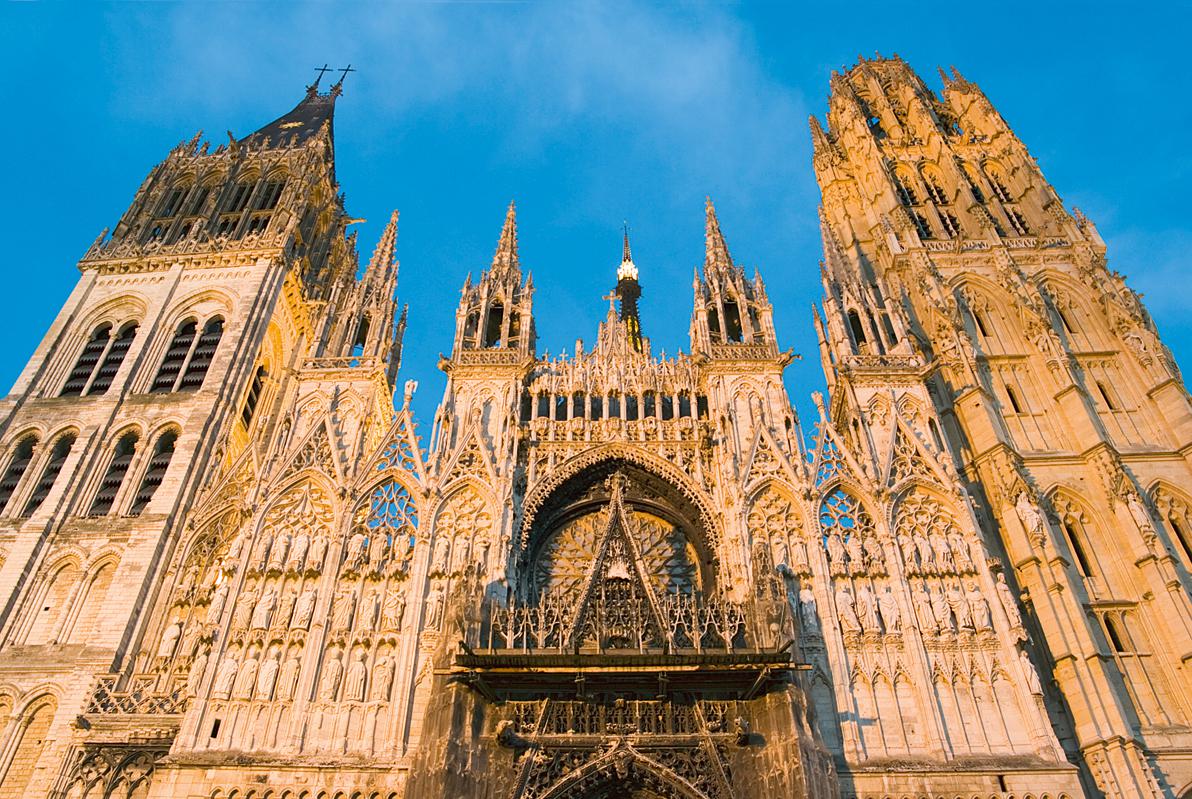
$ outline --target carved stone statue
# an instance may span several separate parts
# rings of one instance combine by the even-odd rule
[[[328,655],[319,689],[319,698],[324,701],[335,701],[343,671],[343,667],[340,658],[339,650],[333,650]]]
[[[305,567],[308,572],[321,572],[324,566],[329,544],[327,537],[321,533],[312,538],[309,552],[306,561]]]
[[[866,558],[868,565],[873,572],[879,574],[886,574],[884,552],[881,543],[876,536],[868,536],[863,542]]]
[[[191,697],[197,696],[201,686],[208,662],[208,653],[204,650],[198,654],[192,663],[187,674],[187,681],[186,685],[187,695]]]
[[[1042,696],[1044,692],[1039,676],[1027,652],[1020,649],[1018,655],[1022,671],[1027,682],[1028,688],[1033,695]]]
[[[825,544],[828,553],[831,570],[833,574],[839,574],[844,573],[846,566],[846,553],[844,543],[838,533],[834,531],[828,534]]]
[[[845,545],[848,556],[850,573],[856,575],[865,573],[865,564],[864,551],[860,535],[854,531],[850,534],[845,542]]]
[[[926,632],[933,632],[940,628],[934,614],[931,598],[923,587],[917,587],[912,590],[912,595],[916,611],[919,618],[920,629]]]
[[[356,604],[356,594],[352,588],[347,588],[336,595],[334,602],[332,614],[332,630],[346,630],[351,628]]]
[[[1010,588],[1006,582],[1003,574],[999,571],[996,575],[996,588],[1001,606],[1008,619],[1011,628],[1016,634],[1019,640],[1026,640],[1025,632],[1015,599]]]
[[[811,633],[815,633],[819,631],[819,622],[815,597],[810,587],[804,586],[799,590],[799,606],[800,620],[804,631]]]
[[[1137,493],[1131,491],[1127,494],[1126,503],[1129,511],[1133,519],[1141,532],[1146,536],[1154,535],[1154,526],[1148,511]]]
[[[352,662],[347,671],[342,698],[346,700],[363,701],[364,697],[365,685],[367,678],[367,668],[365,662],[366,652],[362,649],[358,649],[354,654]]]
[[[271,626],[284,629],[288,627],[292,616],[296,600],[296,598],[293,585],[284,588],[283,592],[279,598],[276,612],[271,620]]]
[[[973,621],[969,605],[961,591],[957,586],[953,585],[947,588],[947,602],[956,620],[958,627],[963,630],[973,630]]]
[[[212,623],[218,623],[225,607],[229,594],[230,588],[229,581],[226,580],[215,587],[213,591],[209,608],[207,614],[207,619]]]
[[[372,684],[370,691],[370,699],[384,701],[389,699],[394,676],[394,663],[387,655],[381,655],[374,664]]]
[[[352,536],[347,547],[346,562],[346,566],[349,570],[356,571],[366,562],[368,541],[366,536],[361,530],[357,530]]]
[[[861,632],[861,626],[857,614],[852,595],[847,587],[841,587],[836,592],[835,596],[838,616],[841,626],[845,632]]]
[[[285,571],[293,573],[298,573],[302,571],[310,544],[310,536],[304,531],[298,534],[294,539],[286,564]]]
[[[247,700],[252,698],[253,691],[255,687],[259,664],[257,652],[253,652],[250,656],[245,658],[240,665],[235,681],[233,696],[237,699]]]
[[[294,629],[308,629],[311,622],[317,596],[315,587],[307,587],[301,594],[297,600],[290,627]]]
[[[292,653],[280,670],[277,686],[277,699],[287,701],[291,700],[295,697],[300,669],[300,662],[297,653]]]
[[[232,629],[248,629],[258,597],[255,591],[249,590],[240,597],[235,608],[232,624]]]
[[[182,623],[179,621],[175,621],[167,627],[163,634],[157,653],[157,657],[166,658],[172,657],[175,651],[177,644],[182,632]]]
[[[966,593],[966,597],[974,627],[978,630],[989,630],[993,628],[990,610],[986,600],[976,583],[970,581]]]
[[[406,607],[406,601],[404,592],[392,586],[390,592],[386,597],[382,611],[381,630],[396,631],[401,629]]]
[[[369,591],[364,597],[360,608],[358,629],[369,632],[375,630],[380,609],[380,596],[379,591]]]
[[[270,551],[270,555],[268,565],[268,571],[273,572],[280,572],[284,570],[287,557],[289,553],[291,544],[291,538],[288,534],[282,533],[276,539]]]
[[[441,620],[444,598],[442,589],[437,586],[429,593],[427,600],[426,625],[427,629],[438,629]]]
[[[871,589],[866,585],[862,585],[857,589],[856,598],[856,609],[862,627],[865,632],[880,632],[881,630],[878,614],[877,602]]]
[[[928,538],[931,548],[934,562],[939,570],[950,572],[953,571],[954,567],[951,554],[951,550],[947,539],[941,531],[937,530],[933,530]]]
[[[960,532],[954,529],[948,534],[948,541],[950,546],[952,557],[958,571],[962,573],[970,573],[975,571],[974,564],[970,554],[968,543]]]
[[[448,562],[450,542],[444,536],[440,536],[436,541],[434,548],[431,571],[432,574],[446,574],[449,567],[449,560]]]
[[[1019,493],[1016,499],[1015,508],[1029,536],[1034,540],[1043,540],[1045,536],[1045,522],[1042,514],[1038,507],[1033,503],[1025,491]]]
[[[897,599],[889,588],[879,594],[877,599],[881,613],[881,617],[887,632],[893,633],[901,630],[901,615],[899,609]]]
[[[250,571],[255,571],[259,572],[264,571],[267,565],[269,552],[271,544],[270,536],[266,533],[262,533],[260,538],[254,548],[249,564]]]
[[[216,673],[212,694],[215,698],[229,698],[239,669],[239,664],[235,651],[225,656]]]
[[[280,666],[279,659],[280,655],[279,649],[275,644],[270,650],[267,657],[261,665],[258,674],[255,695],[257,699],[266,700],[273,699],[275,685],[278,675]]]
[[[257,602],[252,614],[252,629],[268,629],[277,600],[277,593],[272,587],[265,591]]]
[[[952,632],[956,629],[953,623],[951,606],[943,591],[937,588],[928,589],[933,617],[936,619],[938,631],[942,633]]]

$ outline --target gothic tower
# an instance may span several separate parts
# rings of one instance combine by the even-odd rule
[[[857,451],[879,452],[892,445],[879,432],[891,415],[928,420],[920,445],[960,471],[957,484],[973,497],[978,525],[1004,573],[997,577],[1020,600],[1030,641],[1022,649],[1049,677],[1043,686],[1047,714],[1091,790],[1115,797],[1169,796],[1192,780],[1187,752],[1192,739],[1192,580],[1192,478],[1188,457],[1192,420],[1187,389],[1138,297],[1106,263],[1106,249],[1092,222],[1064,205],[1024,146],[980,89],[953,69],[938,97],[898,57],[865,61],[832,78],[827,129],[813,118],[814,167],[823,195],[825,317],[819,326],[825,369],[832,387],[831,417]]]

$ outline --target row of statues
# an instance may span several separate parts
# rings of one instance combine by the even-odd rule
[[[263,657],[255,647],[242,659],[236,649],[227,653],[215,673],[211,696],[216,699],[250,701],[290,701],[295,699],[301,667],[301,647],[292,647],[287,659],[282,664],[280,647],[274,644]],[[345,669],[340,650],[335,648],[328,651],[319,683],[317,696],[320,701],[387,701],[392,689],[395,671],[394,662],[387,652],[380,653],[370,667],[367,661],[368,651],[361,646],[353,650],[350,664]],[[193,696],[200,690],[207,663],[207,656],[204,652],[192,665],[188,678],[188,692]]]

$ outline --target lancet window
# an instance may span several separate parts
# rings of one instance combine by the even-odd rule
[[[203,326],[202,333],[198,333],[198,324],[193,318],[180,322],[171,340],[150,390],[153,393],[166,393],[176,391],[197,390],[202,384],[223,333],[224,325],[222,317],[217,316],[208,320]]]
[[[136,516],[140,515],[149,503],[162,482],[174,453],[177,436],[177,432],[171,430],[164,433],[159,437],[154,447],[153,453],[129,511],[130,515]]]
[[[0,513],[2,513],[14,494],[16,489],[31,463],[38,440],[37,435],[26,435],[21,438],[13,448],[9,462],[0,480]]]
[[[115,446],[112,457],[88,512],[88,516],[102,516],[110,512],[126,477],[135,454],[138,437],[135,432],[129,432],[122,436]]]
[[[97,327],[81,352],[62,389],[60,396],[102,395],[108,390],[132,343],[138,328],[137,323],[129,322],[122,326],[113,337],[113,326],[108,322]]]
[[[52,447],[50,456],[42,470],[37,482],[21,514],[22,517],[28,518],[41,506],[53,487],[74,444],[76,437],[74,433],[68,433],[59,437]]]

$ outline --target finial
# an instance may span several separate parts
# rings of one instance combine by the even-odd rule
[[[623,254],[622,261],[617,270],[617,275],[618,281],[627,279],[632,280],[637,280],[638,276],[638,270],[632,259],[629,238],[627,222],[623,222]]]
[[[516,219],[516,208],[515,201],[511,200],[509,204],[497,248],[492,263],[492,271],[500,272],[517,267],[519,262],[518,255]]]
[[[321,68],[316,68],[317,76],[314,82],[306,87],[308,98],[313,97],[316,95],[323,77],[326,72],[330,71],[328,64],[325,63]]]
[[[348,73],[357,71],[350,64],[342,69],[338,70],[341,74],[340,78],[337,81],[331,88],[331,94],[336,97],[340,96],[343,90],[342,87]]]

